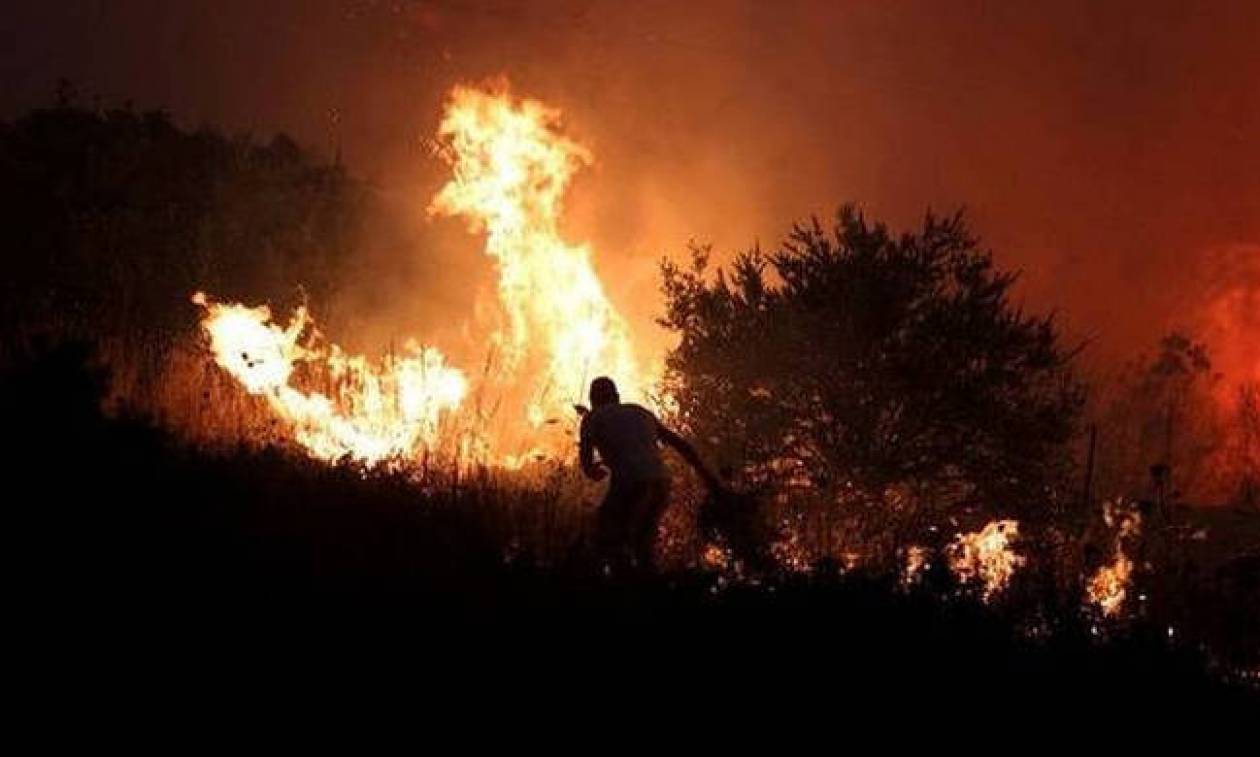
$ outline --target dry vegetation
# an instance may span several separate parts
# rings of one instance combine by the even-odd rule
[[[188,294],[201,287],[284,305],[300,280],[312,301],[332,301],[339,272],[373,198],[340,168],[322,165],[280,136],[267,145],[176,129],[162,114],[94,113],[64,103],[2,127],[6,201],[25,221],[6,230],[5,248],[25,251],[4,286],[0,344],[9,458],[36,496],[26,508],[59,564],[47,577],[61,596],[92,603],[98,590],[117,592],[113,613],[147,614],[158,596],[181,607],[274,613],[277,604],[368,603],[422,621],[555,628],[631,621],[655,633],[685,621],[709,632],[750,624],[727,643],[757,644],[753,630],[785,624],[771,635],[788,647],[791,628],[816,643],[825,628],[851,673],[862,668],[862,649],[927,679],[1026,668],[1068,690],[1074,678],[1108,682],[1123,696],[1229,699],[1200,670],[1228,676],[1260,666],[1254,518],[1241,509],[1217,512],[1207,521],[1169,496],[1157,502],[1146,489],[1147,441],[1121,441],[1125,414],[1140,414],[1190,395],[1194,363],[1146,367],[1176,385],[1144,383],[1105,418],[1117,429],[1091,489],[1082,496],[1081,389],[1048,321],[1009,318],[1003,309],[1006,274],[988,271],[960,219],[929,220],[924,248],[848,214],[831,240],[817,227],[798,238],[816,257],[780,256],[780,271],[842,259],[879,281],[881,255],[913,270],[896,273],[907,287],[926,249],[948,249],[948,271],[914,296],[931,305],[945,292],[961,309],[888,313],[870,341],[832,331],[826,350],[799,351],[819,341],[818,323],[834,323],[835,291],[796,281],[798,301],[752,277],[767,261],[747,258],[727,290],[667,268],[670,321],[687,339],[671,360],[673,388],[684,401],[675,420],[696,434],[758,510],[759,572],[711,549],[724,524],[707,522],[701,493],[684,484],[664,526],[661,550],[666,577],[628,584],[602,577],[586,546],[596,489],[578,479],[568,461],[543,462],[520,475],[412,461],[394,471],[318,463],[304,457],[262,400],[243,393],[202,348]],[[1113,534],[1099,523],[1100,502],[1123,494],[1145,501],[1146,527],[1132,593],[1146,597],[1118,621],[1082,609],[1082,581],[1108,558]],[[1020,549],[1030,560],[999,601],[985,605],[943,568],[951,537],[1012,513],[1027,521]],[[931,327],[996,314],[989,342],[968,333],[930,348],[907,338],[899,317]],[[944,355],[991,368],[945,389],[909,380]],[[789,374],[755,375],[755,364],[787,365],[748,348],[758,333],[816,361]],[[841,441],[805,420],[821,394],[832,413],[863,417]],[[933,567],[908,588],[903,573],[910,547],[922,547]],[[899,439],[919,433],[915,469],[898,469]],[[1001,344],[1007,364],[979,351],[964,360],[959,345]],[[1203,529],[1239,537],[1201,551]],[[977,410],[966,398],[990,386],[995,403]],[[920,429],[928,407],[951,422]],[[727,436],[731,414],[756,421]],[[1239,451],[1244,488],[1255,462]],[[1158,687],[1134,673],[1153,665]],[[862,384],[871,369],[885,381]]]

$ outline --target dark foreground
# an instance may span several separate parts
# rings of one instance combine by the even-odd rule
[[[414,693],[536,707],[542,690],[562,690],[567,700],[605,711],[621,700],[648,713],[669,706],[780,715],[874,704],[888,713],[964,712],[977,716],[1013,712],[1088,720],[1130,712],[1236,716],[1260,712],[1254,691],[1225,683],[1203,653],[1171,643],[1158,629],[1132,628],[1104,644],[1074,618],[1043,618],[1048,633],[1030,634],[1026,625],[973,601],[902,590],[885,579],[826,571],[732,587],[702,572],[635,578],[608,578],[579,558],[542,567],[521,554],[506,560],[503,531],[484,505],[494,492],[435,487],[423,492],[403,480],[308,463],[279,453],[239,453],[209,456],[189,450],[144,423],[104,420],[97,409],[101,378],[82,368],[82,356],[70,350],[4,376],[5,459],[17,494],[9,499],[19,592],[13,622],[47,695],[106,680],[159,680],[158,692],[206,689],[206,680],[230,678],[237,697],[256,693],[243,677],[274,674],[287,685],[327,682],[342,675],[391,677]]]

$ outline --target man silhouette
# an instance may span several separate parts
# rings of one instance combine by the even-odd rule
[[[616,385],[610,378],[600,377],[591,382],[589,393],[592,409],[578,408],[583,417],[580,428],[580,462],[583,474],[598,482],[611,473],[611,480],[598,513],[598,545],[603,555],[620,564],[628,558],[633,566],[651,568],[654,542],[659,522],[668,504],[670,477],[659,450],[662,444],[671,447],[693,467],[711,490],[720,489],[720,483],[685,439],[666,427],[648,410],[636,404],[621,402]]]

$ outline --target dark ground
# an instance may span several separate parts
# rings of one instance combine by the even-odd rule
[[[214,680],[241,696],[263,696],[247,682],[253,674],[279,672],[284,685],[297,687],[379,675],[412,692],[484,706],[492,700],[514,707],[541,706],[542,691],[562,691],[562,700],[616,715],[619,701],[657,712],[754,712],[766,718],[873,706],[895,717],[951,711],[982,717],[1007,712],[1085,721],[1125,712],[1230,715],[1260,712],[1254,694],[1223,685],[1195,651],[1173,647],[1154,629],[1135,628],[1108,644],[1093,641],[1078,623],[1058,621],[1053,637],[1031,641],[1002,610],[919,592],[904,593],[880,578],[831,574],[767,579],[762,586],[720,587],[714,576],[695,572],[622,581],[603,578],[583,563],[542,568],[523,558],[505,562],[500,538],[471,493],[452,487],[422,491],[396,477],[360,475],[276,453],[198,454],[144,423],[103,419],[96,408],[103,377],[83,368],[83,351],[64,347],[36,363],[7,371],[1,389],[12,496],[8,498],[19,611],[10,616],[42,686],[57,692],[78,682],[147,681],[170,694]]]

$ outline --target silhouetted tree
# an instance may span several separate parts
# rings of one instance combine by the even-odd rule
[[[667,308],[662,324],[681,338],[667,358],[666,388],[676,398],[678,419],[746,486],[798,487],[831,502],[839,500],[879,504],[977,505],[1034,513],[1054,505],[1054,486],[1069,464],[1064,444],[1072,437],[1084,396],[1050,317],[1028,316],[1009,302],[1015,275],[995,269],[989,253],[980,250],[961,213],[943,218],[928,213],[921,231],[896,237],[851,206],[844,206],[829,230],[817,221],[795,227],[782,249],[768,254],[756,248],[708,277],[709,248],[693,247],[691,268],[662,264]]]
[[[1152,469],[1166,470],[1171,488],[1167,494],[1176,498],[1198,498],[1212,495],[1205,490],[1220,471],[1220,461],[1214,459],[1226,433],[1215,395],[1221,377],[1213,370],[1209,348],[1185,333],[1173,332],[1162,337],[1156,351],[1138,356],[1125,367],[1116,383],[1105,394],[1107,400],[1100,412],[1100,493],[1104,496],[1153,496]]]
[[[1260,511],[1260,385],[1249,383],[1239,388],[1233,432],[1226,452],[1228,463],[1237,475],[1233,499],[1237,505],[1251,510]]]
[[[226,297],[292,302],[299,282],[315,300],[326,303],[337,282],[339,267],[350,249],[369,194],[365,187],[281,135],[262,145],[248,138],[229,138],[206,128],[192,133],[177,127],[164,111],[136,112],[130,107],[94,111],[74,105],[71,85],[63,83],[54,107],[36,110],[0,127],[0,200],[9,212],[0,234],[8,265],[0,283],[0,321],[7,330],[51,327],[89,337],[124,334],[130,339],[188,328],[193,321],[187,299],[193,290],[206,287]]]

